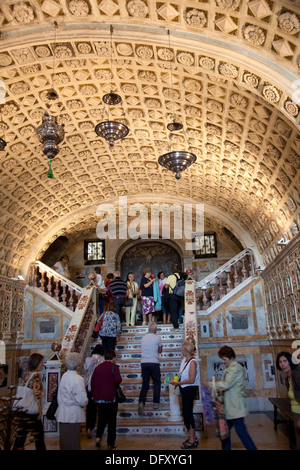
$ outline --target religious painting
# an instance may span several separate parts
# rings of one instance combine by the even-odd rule
[[[181,266],[181,260],[178,252],[172,247],[166,243],[149,241],[149,242],[138,243],[127,250],[124,254],[121,261],[121,277],[125,280],[129,272],[133,272],[135,275],[135,279],[139,285],[143,272],[146,267],[150,267],[155,275],[156,277],[160,271],[164,271],[167,276],[172,273],[172,268],[175,264]]]

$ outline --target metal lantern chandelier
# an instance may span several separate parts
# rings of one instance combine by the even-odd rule
[[[160,165],[171,171],[175,173],[175,178],[179,180],[181,177],[181,173],[194,163],[197,159],[196,155],[190,152],[186,151],[171,151],[159,157],[158,162]]]
[[[62,142],[65,134],[63,125],[59,125],[57,122],[57,118],[45,112],[42,120],[42,124],[36,129],[36,132],[40,142],[43,144],[43,152],[51,161],[59,152],[58,144]]]
[[[53,174],[51,166],[52,161],[59,152],[59,148],[58,145],[63,141],[65,134],[64,129],[64,125],[59,125],[57,121],[57,116],[50,115],[46,110],[42,120],[42,124],[36,129],[36,133],[39,140],[43,145],[43,152],[50,160],[49,165],[49,169],[47,173],[47,177],[53,178]],[[55,53],[56,43],[56,32],[57,24],[58,23],[54,22],[55,28],[55,38],[53,52],[53,64],[52,85],[51,89],[47,92],[46,96],[49,101],[53,101],[58,99],[58,95],[54,88]],[[50,109],[50,104],[48,103],[45,105]]]
[[[101,122],[95,126],[95,130],[96,134],[108,141],[110,146],[113,147],[115,141],[124,138],[128,135],[129,131],[128,127],[124,124],[120,122],[114,121],[109,120],[109,115],[108,120]],[[113,51],[112,38],[113,28],[111,24],[110,28],[111,44],[111,89],[110,93],[105,94],[102,99],[104,103],[110,106],[114,106],[121,103],[122,99],[120,95],[112,91],[112,49]]]
[[[173,108],[173,121],[167,125],[167,129],[170,131],[169,146],[169,152],[159,157],[158,163],[165,168],[175,173],[175,177],[178,181],[181,177],[181,173],[194,163],[197,159],[196,155],[188,151],[180,150],[172,151],[171,146],[171,141],[172,133],[183,129],[183,125],[176,121],[174,110],[175,106],[174,99],[174,91],[172,73],[172,66],[170,70],[172,90]],[[168,29],[169,41],[169,50],[170,48],[170,32]]]

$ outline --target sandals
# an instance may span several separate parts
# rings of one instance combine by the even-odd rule
[[[181,448],[182,449],[187,449],[196,448],[198,445],[198,441],[196,438],[195,441],[191,443],[188,438],[187,440],[182,443]]]

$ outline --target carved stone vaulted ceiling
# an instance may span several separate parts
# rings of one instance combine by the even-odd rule
[[[1,94],[0,135],[8,144],[0,153],[1,202],[0,273],[11,277],[24,272],[28,262],[41,255],[58,236],[94,231],[97,221],[96,206],[104,202],[116,202],[121,195],[133,201],[154,201],[203,202],[209,208],[210,220],[218,219],[234,233],[236,227],[256,246],[265,266],[279,253],[278,241],[283,237],[290,239],[300,230],[300,196],[299,192],[300,142],[300,2],[274,0],[25,0],[0,0],[0,90]],[[50,103],[50,111],[64,127],[66,135],[52,164],[54,179],[47,178],[48,162],[35,132],[47,108],[47,92],[54,87],[59,99]],[[176,150],[192,150],[198,160],[176,180],[174,174],[158,164],[159,156],[169,151],[170,144]],[[96,124],[107,119],[108,111],[110,119],[126,122],[130,133],[112,147],[95,133]],[[109,109],[102,102],[102,96],[112,90],[122,96],[122,103]],[[171,140],[166,126],[174,117],[185,126]]]

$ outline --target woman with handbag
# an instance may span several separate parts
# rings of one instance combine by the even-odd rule
[[[22,384],[32,390],[32,393],[34,397],[32,409],[21,411],[18,414],[20,421],[20,428],[12,450],[23,450],[26,439],[28,433],[33,433],[35,440],[35,446],[36,450],[47,450],[44,441],[44,433],[42,419],[42,398],[43,390],[41,374],[40,373],[44,364],[44,357],[38,353],[34,353],[29,357],[28,366],[28,372],[22,381]]]
[[[243,366],[236,361],[236,356],[234,351],[231,347],[223,346],[218,352],[218,354],[225,366],[225,370],[222,380],[216,381],[214,385],[217,391],[223,392],[225,418],[226,418],[228,429],[228,434],[227,438],[222,440],[222,450],[230,450],[231,448],[230,429],[234,427],[240,439],[247,450],[256,450],[256,447],[248,432],[243,418],[248,414],[248,410],[246,402],[246,398],[244,380],[245,372]],[[212,389],[212,384],[209,385]]]
[[[183,442],[181,448],[184,449],[196,448],[198,445],[198,441],[196,437],[195,424],[193,413],[193,403],[199,389],[199,369],[197,361],[195,357],[195,347],[193,343],[185,342],[182,347],[182,354],[184,358],[181,363],[178,381],[170,380],[170,384],[180,388],[182,399],[182,412],[185,425],[189,435],[188,439]]]
[[[127,281],[126,279],[128,290],[128,299],[132,299],[132,306],[130,306],[126,307],[126,326],[133,326],[135,325],[135,321],[137,306],[139,290],[139,287],[137,282],[134,281],[135,277],[134,273],[130,272],[127,276]]]
[[[89,440],[92,436],[92,432],[95,427],[97,415],[97,407],[92,399],[91,390],[91,378],[95,369],[98,365],[104,361],[102,345],[96,344],[92,351],[91,356],[86,358],[84,365],[84,369],[85,373],[84,380],[87,394],[88,398],[88,403],[86,407],[86,433]]]
[[[157,278],[152,277],[152,269],[149,267],[145,269],[143,273],[142,272],[142,277],[140,285],[141,293],[142,312],[143,316],[143,326],[147,325],[147,319],[149,326],[153,319],[152,317],[155,311],[155,304],[153,294],[153,285]]]
[[[102,347],[104,352],[107,349],[115,349],[117,338],[121,332],[121,324],[119,315],[115,312],[116,308],[116,304],[114,302],[110,302],[108,306],[108,311],[103,312],[103,313],[99,320],[99,325],[98,322],[94,330],[100,326],[99,330],[99,335],[102,341]]]
[[[96,438],[96,447],[101,447],[101,439],[106,427],[108,428],[107,437],[107,444],[109,449],[113,449],[117,446],[115,445],[116,437],[116,420],[118,407],[117,392],[117,388],[122,381],[119,368],[114,362],[115,356],[115,351],[112,349],[108,349],[104,351],[104,362],[97,366],[91,378],[91,389],[92,397],[98,408],[98,422]]]
[[[288,397],[290,400],[291,405],[291,409],[294,415],[294,425],[296,440],[296,449],[300,451],[300,365],[293,362],[292,354],[288,352],[282,351],[277,356],[276,360],[276,364],[277,370],[281,371],[284,375],[285,379],[285,383],[288,393]]]

